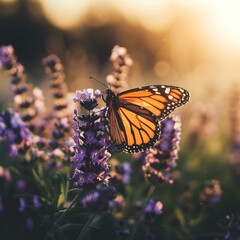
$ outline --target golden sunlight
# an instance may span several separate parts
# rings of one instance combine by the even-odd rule
[[[209,28],[210,32],[209,33],[217,40],[216,42],[219,46],[220,47],[223,45],[227,45],[229,51],[230,50],[236,50],[240,51],[240,13],[240,1],[216,1],[214,5],[210,8],[209,9],[209,17],[210,19],[209,24],[210,22]]]
[[[72,28],[77,27],[80,25],[81,21],[85,15],[88,7],[88,1],[86,0],[80,0],[82,1],[76,0],[67,1],[63,0],[39,0],[42,6],[45,15],[48,20],[54,25],[59,28],[64,29],[68,29]]]
[[[197,20],[195,19],[192,24],[197,24],[196,26],[197,30],[206,34],[207,40],[213,45],[210,47],[221,49],[222,51],[224,47],[227,51],[232,50],[240,49],[240,13],[240,1],[236,0],[220,0],[222,1],[214,0],[210,1],[206,0],[197,0],[193,1],[189,0],[173,0],[173,5],[179,9],[184,9],[188,13],[195,12],[197,16]],[[189,17],[189,21],[193,20],[187,15],[186,18]]]
[[[173,9],[171,5],[171,1],[165,0],[153,0],[149,1],[141,0],[131,0],[133,1],[124,0],[120,1],[117,0],[113,1],[114,4],[127,20],[134,22],[137,22],[145,28],[151,31],[160,31],[166,28],[170,23],[174,15],[174,7]]]

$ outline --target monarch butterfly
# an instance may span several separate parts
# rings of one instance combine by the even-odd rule
[[[189,92],[183,88],[165,85],[155,85],[151,86],[146,86],[129,90],[116,94],[110,89],[106,89],[106,96],[107,116],[109,120],[109,135],[110,139],[113,144],[113,149],[123,151],[129,153],[144,151],[153,146],[155,142],[159,139],[160,129],[160,122],[165,118],[175,109],[186,103],[189,99]]]

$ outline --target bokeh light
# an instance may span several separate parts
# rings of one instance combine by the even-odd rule
[[[81,1],[75,0],[68,1],[62,0],[50,0],[52,1],[44,0],[39,0],[43,9],[45,15],[48,20],[54,25],[60,28],[65,29],[73,28],[79,26],[83,18],[86,13],[87,8],[89,4],[87,3],[90,1],[82,0]]]

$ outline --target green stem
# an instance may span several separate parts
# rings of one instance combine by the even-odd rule
[[[69,187],[70,181],[69,180],[70,174],[70,170],[67,171],[66,182],[65,191],[64,204],[65,204],[67,200]]]
[[[75,202],[76,202],[80,195],[80,193],[78,193],[72,201],[68,208],[65,210],[57,220],[55,223],[55,226],[58,226],[64,218],[71,208]]]
[[[155,185],[151,185],[151,186],[145,199],[144,202],[147,202],[151,196],[154,192],[156,188],[156,186]]]
[[[78,240],[85,239],[86,234],[89,227],[91,227],[90,224],[94,218],[94,216],[92,213],[89,217],[87,222],[81,232],[77,239]]]

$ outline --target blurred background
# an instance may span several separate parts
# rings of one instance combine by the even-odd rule
[[[0,45],[12,44],[20,62],[24,65],[27,72],[32,81],[42,82],[43,74],[40,64],[42,58],[51,53],[57,54],[62,60],[65,66],[69,88],[74,91],[78,88],[89,87],[94,83],[85,83],[89,76],[93,76],[102,81],[111,70],[109,63],[109,58],[112,47],[116,44],[127,48],[134,62],[130,75],[129,84],[131,88],[145,84],[168,84],[176,83],[194,92],[193,101],[195,97],[195,93],[201,97],[203,101],[209,102],[213,95],[213,91],[226,90],[232,82],[237,82],[238,78],[240,43],[240,2],[236,0],[209,1],[205,0],[153,0],[149,1],[141,0],[105,0],[101,1],[95,0],[73,0],[69,1],[61,0],[0,0]],[[0,94],[3,97],[5,91]]]

